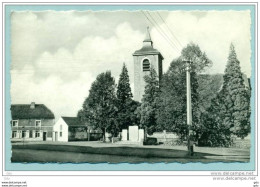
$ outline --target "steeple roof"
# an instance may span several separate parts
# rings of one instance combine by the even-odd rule
[[[152,42],[149,30],[149,27],[147,27],[146,36],[144,41],[142,42]]]
[[[153,48],[153,42],[150,35],[149,28],[150,27],[147,27],[146,36],[143,42],[143,47],[140,49],[135,51],[133,55],[134,56],[150,55],[157,55],[161,56],[162,60],[163,58],[163,57],[160,52],[156,49]]]

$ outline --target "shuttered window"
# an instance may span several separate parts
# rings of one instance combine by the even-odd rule
[[[17,136],[17,131],[12,131],[12,138],[16,138]]]
[[[35,123],[36,128],[37,127],[41,127],[41,120],[36,120]]]
[[[40,137],[40,133],[41,132],[37,131],[36,130],[35,137]]]
[[[18,127],[18,120],[12,120],[12,127]]]
[[[143,62],[143,71],[150,71],[150,63],[148,59],[144,59]]]

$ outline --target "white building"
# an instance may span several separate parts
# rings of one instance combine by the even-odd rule
[[[88,138],[88,133],[87,131],[88,127],[86,123],[82,122],[76,117],[61,117],[55,124],[53,127],[53,141],[60,141],[64,142],[82,140],[87,140]]]

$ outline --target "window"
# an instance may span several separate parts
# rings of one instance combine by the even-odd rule
[[[62,137],[62,125],[60,125],[60,137]]]
[[[37,127],[41,127],[41,120],[36,120],[35,123],[36,128]]]
[[[12,131],[12,138],[16,138],[17,136],[17,131]]]
[[[12,127],[18,127],[18,120],[12,120]]]
[[[35,137],[38,138],[36,137],[40,137],[40,132],[38,131],[35,132]]]
[[[143,62],[143,71],[150,71],[150,63],[148,59],[144,59]]]

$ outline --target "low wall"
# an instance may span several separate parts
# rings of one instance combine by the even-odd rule
[[[154,133],[152,134],[154,135],[149,135],[146,137],[150,137],[157,138],[157,141],[160,142],[166,142],[178,140],[179,138],[177,135],[171,132],[165,132],[167,133],[163,132],[156,132]]]

